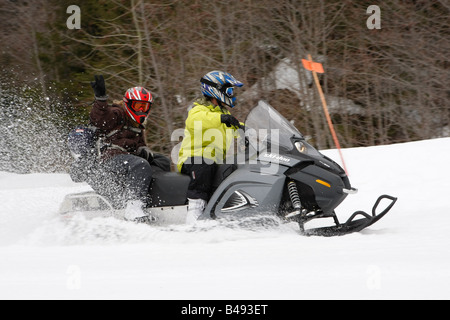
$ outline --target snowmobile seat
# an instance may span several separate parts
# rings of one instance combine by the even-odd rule
[[[188,175],[184,175],[180,173],[174,172],[158,171],[154,172],[149,194],[151,206],[170,206],[185,205],[187,201],[186,195],[190,181],[190,177]]]

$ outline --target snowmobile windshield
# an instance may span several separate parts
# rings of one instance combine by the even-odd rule
[[[257,135],[258,142],[260,143],[264,140],[268,141],[272,144],[276,144],[282,148],[288,150],[292,150],[294,146],[292,139],[304,139],[302,134],[285,118],[277,111],[267,103],[264,101],[259,101],[256,107],[253,108],[248,115],[245,124],[247,130],[251,130],[253,134]]]

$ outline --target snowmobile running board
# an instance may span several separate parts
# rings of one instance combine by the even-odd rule
[[[363,211],[357,211],[352,214],[344,224],[340,224],[334,214],[333,219],[334,217],[336,225],[332,226],[316,228],[305,230],[301,227],[302,234],[308,236],[324,236],[328,237],[345,235],[351,233],[360,231],[373,224],[382,218],[393,206],[398,198],[387,195],[381,195],[377,200],[374,205],[372,209],[372,216]],[[383,199],[389,199],[391,202],[383,211],[376,215],[376,210],[379,204]],[[358,216],[363,216],[363,218],[358,219],[354,220]]]

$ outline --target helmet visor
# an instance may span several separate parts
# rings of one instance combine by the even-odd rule
[[[132,101],[131,104],[131,109],[137,112],[141,112],[145,113],[149,111],[151,106],[151,104],[150,102],[140,101]]]
[[[224,92],[227,97],[232,98],[235,96],[234,89],[235,88],[231,86],[229,87],[224,88]]]

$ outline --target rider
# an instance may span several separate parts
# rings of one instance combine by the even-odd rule
[[[134,87],[127,90],[123,98],[123,104],[108,105],[104,77],[95,75],[95,81],[91,83],[95,96],[95,100],[90,115],[90,125],[96,129],[98,158],[97,165],[90,168],[92,176],[87,181],[96,192],[109,198],[116,206],[125,207],[125,219],[148,223],[149,217],[144,213],[143,208],[149,205],[148,200],[148,194],[153,172],[159,170],[170,171],[170,160],[162,155],[154,154],[146,145],[144,128],[143,124],[147,117],[153,104],[153,97],[151,92],[142,87]]]
[[[233,108],[236,104],[236,98],[234,94],[235,87],[242,87],[243,83],[235,79],[231,74],[221,71],[212,71],[201,77],[201,90],[203,97],[197,100],[189,112],[185,124],[185,137],[182,141],[177,168],[181,173],[190,175],[191,179],[187,192],[188,204],[188,211],[186,223],[194,223],[202,213],[211,195],[212,184],[217,167],[217,163],[222,163],[234,135],[226,134],[229,130],[234,131],[242,125],[229,111],[226,106]],[[209,136],[212,132],[214,137]]]

